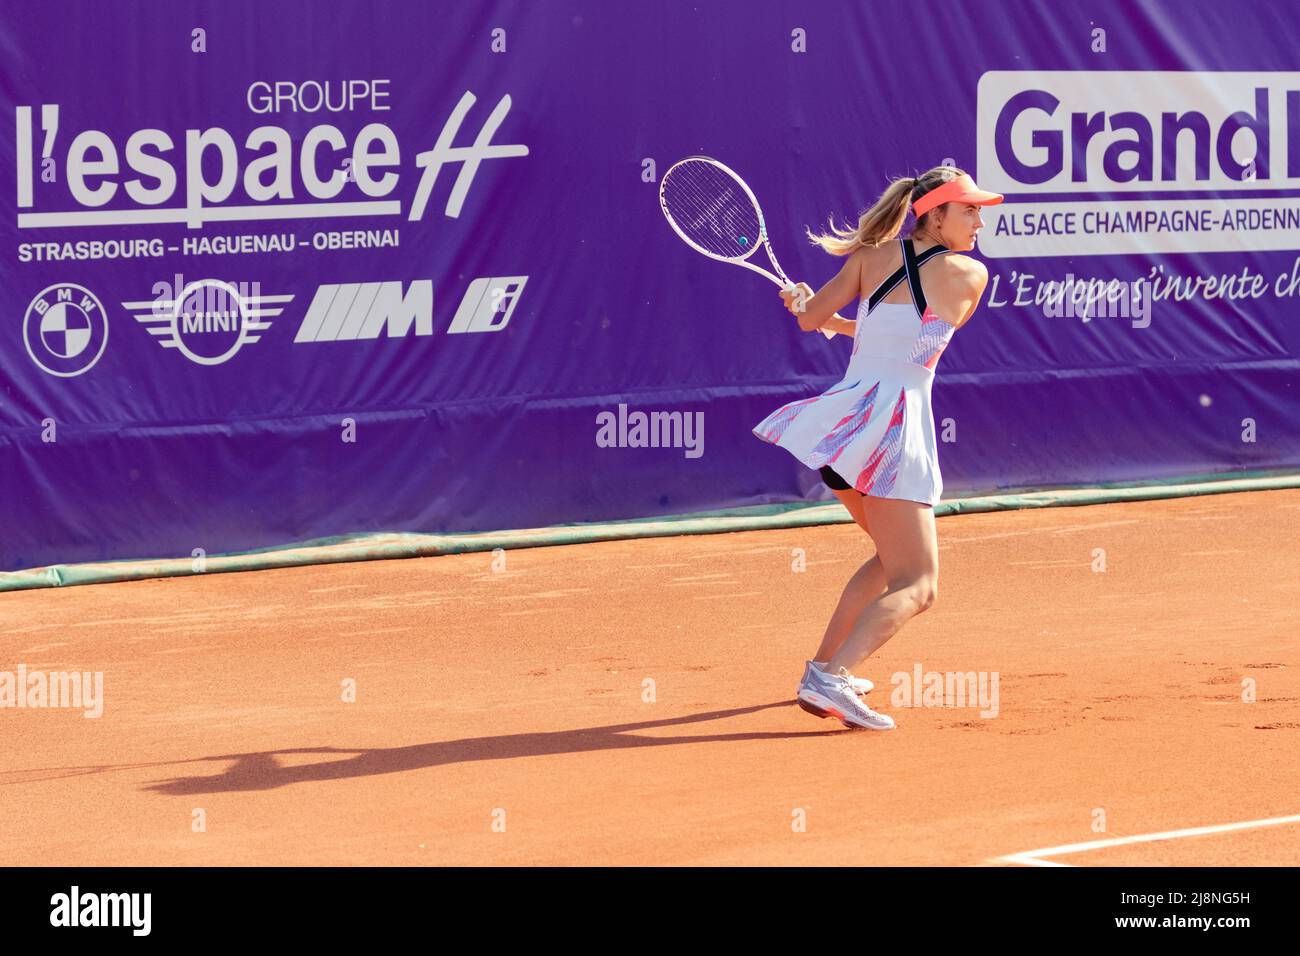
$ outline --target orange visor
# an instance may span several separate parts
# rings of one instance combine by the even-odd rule
[[[914,215],[918,218],[931,209],[948,202],[956,202],[979,205],[994,205],[1003,202],[1003,195],[991,192],[980,190],[969,175],[963,174],[955,179],[948,181],[925,194],[913,204]]]

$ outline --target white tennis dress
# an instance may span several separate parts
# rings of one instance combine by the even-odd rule
[[[938,504],[943,489],[931,403],[931,390],[937,362],[956,329],[927,307],[918,272],[923,262],[952,250],[938,245],[917,256],[908,240],[902,240],[904,264],[859,305],[852,353],[843,378],[820,395],[790,403],[774,411],[752,430],[761,439],[785,449],[806,466],[817,470],[828,466],[863,495]],[[913,302],[886,305],[880,301],[901,281],[908,281]]]

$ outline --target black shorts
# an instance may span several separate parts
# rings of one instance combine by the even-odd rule
[[[830,488],[834,490],[851,490],[852,486],[848,483],[836,472],[828,466],[824,466],[819,469],[819,473],[824,483]]]

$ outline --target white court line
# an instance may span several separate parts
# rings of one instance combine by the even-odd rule
[[[1300,823],[1300,815],[1289,816],[1201,827],[1078,843],[1027,851],[996,858],[1000,861],[1032,866],[1072,866],[1068,864],[1041,859],[1041,857],[1063,855],[1116,846],[1218,833],[1267,826]]]

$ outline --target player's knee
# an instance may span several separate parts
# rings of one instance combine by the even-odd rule
[[[917,609],[915,613],[919,614],[931,608],[937,600],[938,592],[937,579],[927,578],[915,583],[911,588]]]

